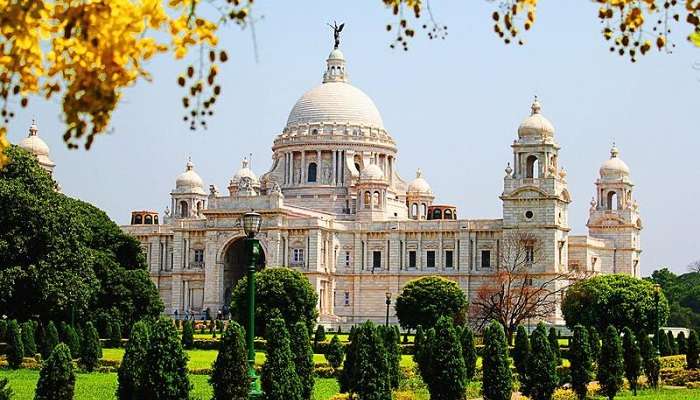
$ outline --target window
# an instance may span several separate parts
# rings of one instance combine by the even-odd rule
[[[146,215],[144,219],[144,223],[147,224],[153,224],[153,220],[151,215]]]
[[[528,264],[532,264],[534,261],[534,246],[530,245],[526,245],[525,248],[525,253],[526,263]]]
[[[347,252],[346,250],[345,255],[344,263],[346,267],[349,267],[351,263],[351,254],[348,250]]]
[[[426,264],[427,268],[435,268],[435,251],[427,251],[426,256]]]
[[[294,248],[292,254],[292,264],[295,265],[299,265],[304,263],[304,249],[296,248]]]
[[[490,268],[491,266],[491,262],[490,257],[491,255],[489,250],[482,250],[481,255],[481,267],[484,268]]]
[[[531,155],[527,157],[526,162],[526,178],[539,178],[539,161],[536,155]]]
[[[381,269],[381,251],[373,251],[373,259],[372,268],[373,270],[377,269],[377,270]]]
[[[608,193],[607,198],[607,209],[610,210],[617,210],[618,208],[618,200],[616,191],[612,191]]]
[[[350,293],[346,291],[345,293],[344,291],[344,304],[345,306],[349,306],[350,304]]]
[[[422,203],[421,207],[421,211],[422,211],[421,215],[423,218],[427,218],[427,207],[426,203]]]
[[[180,216],[183,218],[189,217],[189,212],[188,203],[185,201],[181,201],[180,204]]]
[[[445,253],[445,267],[448,268],[453,268],[453,251],[451,250],[447,250]]]
[[[444,211],[444,216],[446,220],[451,220],[453,219],[452,215],[452,211],[448,209]]]
[[[416,258],[416,251],[412,251],[414,250],[410,251],[409,252],[409,263],[408,267],[411,268],[416,268],[416,263],[417,265]]]
[[[442,212],[440,209],[436,208],[435,210],[434,208],[432,215],[432,219],[437,220],[442,219]]]
[[[317,164],[313,162],[308,164],[308,168],[307,181],[310,182],[316,182],[317,180]]]
[[[525,216],[527,219],[531,219],[533,216],[534,215],[532,211],[528,210],[527,212],[526,210]]]
[[[373,195],[372,201],[374,207],[379,207],[380,205],[380,195],[378,191],[375,191]]]
[[[364,207],[365,209],[369,209],[371,205],[371,196],[370,192],[366,191],[364,195]]]
[[[195,249],[194,252],[194,259],[195,263],[200,263],[204,262],[204,250],[202,249]]]
[[[417,218],[418,216],[418,205],[417,203],[413,203],[411,207],[411,217],[413,218]]]
[[[142,216],[139,214],[134,217],[134,224],[138,224],[136,225],[142,224]]]
[[[525,281],[525,286],[532,286],[533,284],[533,279],[531,278],[526,278]]]

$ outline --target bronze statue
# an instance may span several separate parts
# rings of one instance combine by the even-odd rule
[[[334,25],[328,24],[333,30],[334,32],[334,49],[338,49],[340,42],[340,33],[343,29],[344,27],[344,23],[341,23],[338,27],[337,22],[334,21]]]

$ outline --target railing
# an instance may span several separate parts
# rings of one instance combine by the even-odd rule
[[[194,261],[189,264],[189,268],[187,269],[197,269],[199,270],[204,269],[205,265],[206,264],[202,261]]]

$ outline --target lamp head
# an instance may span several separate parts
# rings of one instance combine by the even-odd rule
[[[253,211],[246,213],[242,216],[242,223],[244,231],[247,237],[252,238],[259,232],[262,218],[260,214]]]
[[[392,293],[390,292],[386,292],[385,294],[387,301],[390,301],[392,296]]]

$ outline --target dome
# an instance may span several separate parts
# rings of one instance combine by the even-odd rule
[[[36,156],[40,164],[47,166],[54,166],[54,163],[50,160],[49,155],[50,151],[48,146],[38,135],[38,128],[33,120],[29,130],[29,135],[20,142],[19,146],[29,152]]]
[[[610,152],[611,156],[607,161],[603,162],[599,170],[600,176],[603,179],[620,179],[625,177],[629,177],[630,173],[630,169],[624,161],[618,157],[619,155],[619,151],[617,147],[613,144]]]
[[[548,137],[553,137],[555,130],[552,124],[540,113],[542,107],[536,97],[531,107],[531,115],[524,120],[520,125],[518,129],[518,134],[520,138],[529,137],[541,138]]]
[[[412,193],[421,193],[432,194],[432,190],[428,182],[422,177],[422,172],[419,168],[416,173],[416,178],[409,184],[407,192]]]
[[[360,176],[360,180],[381,180],[385,178],[383,172],[379,166],[375,164],[371,164],[362,169]]]
[[[186,166],[186,171],[178,176],[176,180],[176,192],[184,193],[187,192],[205,194],[204,189],[204,184],[201,178],[194,170],[194,165],[190,159]]]
[[[259,179],[249,166],[249,162],[245,157],[242,162],[241,168],[235,173],[231,180],[231,184],[238,184],[242,178],[250,178],[252,185],[259,185]]]
[[[329,60],[345,60],[344,54],[338,49],[336,48],[332,50],[328,57]]]

